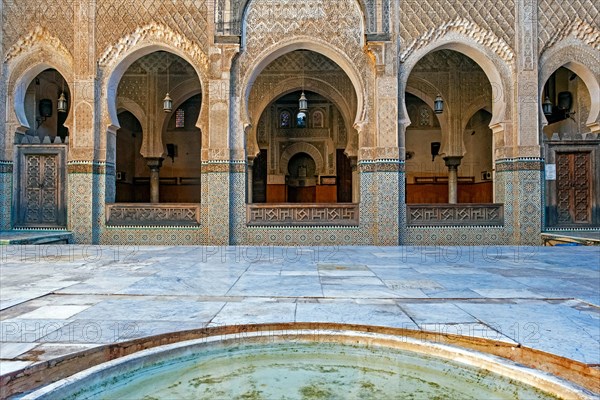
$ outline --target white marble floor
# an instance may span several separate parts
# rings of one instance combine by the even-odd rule
[[[115,247],[106,246],[48,245],[44,246],[0,246],[0,373],[4,374],[34,363],[95,346],[147,336],[208,326],[278,322],[333,322],[398,327],[489,338],[519,344],[594,365],[600,365],[600,247],[322,247],[288,248],[266,247]]]

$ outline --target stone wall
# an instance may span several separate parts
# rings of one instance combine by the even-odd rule
[[[68,186],[68,222],[77,242],[123,244],[375,244],[536,244],[542,226],[544,161],[541,155],[543,119],[540,115],[540,95],[545,79],[563,65],[578,73],[590,94],[578,94],[589,118],[577,122],[592,134],[600,133],[600,47],[599,8],[595,1],[523,0],[498,1],[478,0],[463,2],[451,0],[404,1],[346,0],[150,0],[73,0],[65,1],[3,0],[2,5],[0,116],[3,123],[0,141],[0,185],[1,229],[11,228],[11,204],[15,188],[13,140],[27,131],[22,95],[37,74],[48,68],[58,69],[69,85],[71,110],[65,124],[69,127]],[[105,204],[115,199],[115,133],[118,127],[116,91],[124,71],[142,56],[158,50],[173,52],[189,63],[199,79],[203,102],[197,124],[202,134],[201,172],[202,184],[200,225],[192,227],[106,227]],[[427,55],[437,50],[461,52],[473,61],[470,90],[479,90],[465,95],[475,103],[478,92],[491,106],[491,128],[494,140],[495,202],[504,204],[504,227],[406,227],[405,203],[405,132],[409,121],[404,102],[404,91],[418,87],[414,94],[436,96],[427,85],[420,87],[418,82],[435,79],[436,72],[427,67]],[[277,74],[287,68],[307,68],[307,90],[329,92],[345,120],[348,140],[345,152],[357,158],[356,174],[360,217],[359,226],[281,227],[246,226],[246,192],[248,163],[258,150],[256,135],[262,105],[286,90],[299,85],[298,77],[278,86]],[[124,89],[139,105],[145,102],[134,89],[144,83],[127,77]],[[219,22],[238,18],[239,30],[220,30]],[[309,50],[317,55],[310,65],[293,50]],[[219,14],[226,3],[235,14]],[[485,76],[492,89],[477,86]],[[270,74],[265,68],[279,58]]]

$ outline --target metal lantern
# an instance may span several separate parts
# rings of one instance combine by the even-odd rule
[[[548,116],[552,115],[553,111],[553,105],[548,96],[546,96],[544,101],[542,105],[544,115],[547,116]]]
[[[436,114],[440,114],[443,113],[443,108],[444,102],[442,97],[438,94],[434,102],[434,111]]]
[[[66,113],[68,108],[68,105],[64,92],[62,92],[58,100],[57,101],[57,111],[60,113]]]
[[[168,113],[172,112],[173,102],[168,92],[163,100],[163,108],[164,112]]]
[[[302,91],[299,101],[299,110],[302,112],[304,112],[308,110],[308,102],[306,97],[304,91]]]

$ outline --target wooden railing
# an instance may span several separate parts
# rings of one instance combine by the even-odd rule
[[[167,203],[163,204],[155,203],[115,203],[106,205],[106,226],[196,226],[200,224],[200,204],[176,203]]]
[[[503,226],[504,222],[504,215],[503,204],[413,204],[407,205],[407,226]]]
[[[271,204],[268,203],[264,204],[249,204],[247,207],[247,226],[358,226],[359,222],[359,208],[358,204],[348,203],[319,203],[315,204],[297,203],[285,203]]]

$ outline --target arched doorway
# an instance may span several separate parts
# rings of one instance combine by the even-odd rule
[[[63,76],[55,69],[50,68],[41,72],[28,84],[22,106],[28,127],[24,135],[19,135],[20,142],[15,143],[17,148],[17,165],[15,173],[17,178],[15,209],[15,226],[27,228],[61,228],[66,226],[65,172],[69,131],[64,125],[70,109],[70,101],[71,97],[69,87]]]
[[[116,160],[116,202],[167,203],[199,203],[201,198],[200,187],[201,131],[196,127],[202,102],[200,81],[194,68],[183,58],[165,51],[156,51],[139,58],[130,65],[121,78],[117,92],[117,109],[121,111],[118,116],[120,127],[117,133]]]
[[[248,202],[283,203],[329,203],[352,202],[353,173],[350,160],[356,160],[356,132],[350,124],[356,113],[357,101],[352,82],[338,65],[322,54],[306,50],[294,50],[275,59],[260,73],[254,83],[249,100],[249,112],[258,122],[248,138],[248,151],[252,167],[252,180]],[[308,174],[299,176],[299,170]]]
[[[260,151],[254,161],[252,186],[252,202],[279,203],[335,203],[352,201],[352,170],[350,166],[350,160],[344,153],[347,143],[347,129],[339,109],[327,98],[311,91],[294,91],[276,99],[264,111],[259,122],[257,139]],[[298,101],[304,93],[310,104],[308,110],[300,110]]]
[[[588,88],[584,80],[573,70],[564,66],[555,70],[544,84],[541,98],[543,117],[547,123],[542,130],[542,138],[545,144],[546,172],[546,225],[555,228],[587,228],[600,225],[600,140],[591,132],[589,121],[593,101]]]
[[[486,74],[476,62],[460,52],[445,49],[431,52],[417,62],[408,79],[405,97],[406,109],[411,122],[405,131],[406,151],[407,203],[423,204],[440,203],[493,203],[493,178],[492,169],[493,161],[492,134],[490,129],[491,115],[487,110],[492,110],[492,87]]]

